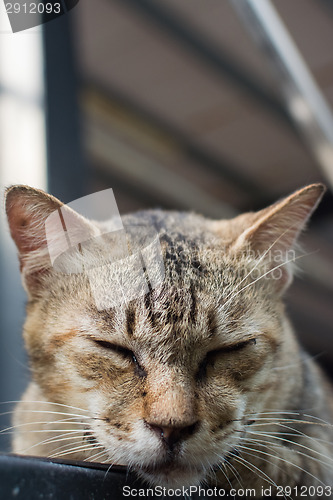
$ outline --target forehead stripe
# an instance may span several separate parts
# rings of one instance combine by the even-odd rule
[[[144,303],[147,313],[147,317],[150,322],[152,327],[154,327],[154,316],[152,308],[152,304],[151,293],[147,293],[144,298]]]
[[[134,306],[129,306],[126,312],[126,329],[129,336],[133,336],[135,330],[136,322],[136,318],[135,309],[132,307]]]

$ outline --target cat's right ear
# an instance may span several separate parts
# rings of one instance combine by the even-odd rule
[[[244,214],[243,219],[243,224],[248,223],[234,243],[233,247],[235,251],[250,250],[265,266],[267,275],[273,278],[277,288],[281,294],[292,281],[292,263],[296,260],[295,253],[298,238],[305,227],[311,215],[320,201],[326,189],[323,184],[312,184],[295,192],[271,206],[256,213]],[[276,272],[273,274],[274,268]]]
[[[23,284],[29,296],[34,296],[39,294],[41,283],[45,274],[52,272],[52,266],[49,249],[50,238],[46,234],[45,223],[53,218],[55,222],[51,224],[51,236],[54,240],[59,232],[64,232],[58,221],[64,219],[73,221],[76,227],[80,226],[85,233],[92,233],[91,226],[88,221],[65,205],[56,198],[46,193],[41,190],[21,185],[9,187],[6,192],[5,205],[11,235],[17,247],[18,251]]]

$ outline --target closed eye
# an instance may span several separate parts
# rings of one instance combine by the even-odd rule
[[[214,365],[214,362],[219,355],[229,353],[237,352],[242,350],[246,348],[247,346],[256,344],[256,339],[252,337],[252,339],[225,346],[208,352],[203,360],[200,365],[197,374],[197,379],[199,380],[205,378],[206,372],[208,365]]]
[[[127,358],[136,359],[134,354],[131,350],[110,342],[97,339],[92,339],[94,343],[101,347],[105,349],[111,350],[122,355],[123,356]]]
[[[228,352],[232,352],[239,351],[248,346],[249,345],[255,345],[256,343],[256,338],[253,338],[248,340],[229,345],[223,347],[209,352],[208,354],[213,353],[211,354],[216,354]]]
[[[134,363],[136,371],[135,371],[138,376],[142,377],[146,377],[146,372],[144,368],[140,365],[134,352],[128,349],[118,345],[110,342],[97,339],[90,339],[96,344],[104,349],[108,349],[121,355],[125,358],[130,360]]]

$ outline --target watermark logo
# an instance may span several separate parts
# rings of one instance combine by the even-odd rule
[[[5,7],[13,33],[15,33],[35,27],[48,22],[65,14],[78,4],[79,0],[40,0],[30,1],[18,0],[9,2],[4,0]]]
[[[54,270],[64,274],[85,274],[89,281],[92,296],[98,311],[121,305],[142,296],[162,284],[165,276],[163,258],[158,234],[154,228],[147,224],[123,225],[112,189],[108,189],[82,198],[63,206],[49,215],[45,223],[45,230],[49,255]]]

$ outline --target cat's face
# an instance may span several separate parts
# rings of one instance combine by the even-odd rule
[[[281,259],[281,251],[285,258],[300,229],[320,195],[321,189],[317,186],[302,191],[274,207],[258,214],[248,214],[232,221],[213,222],[194,215],[158,212],[148,212],[123,218],[124,225],[153,220],[159,232],[165,267],[165,278],[162,285],[143,296],[112,309],[98,311],[92,299],[86,275],[64,275],[51,269],[26,271],[25,280],[30,296],[24,334],[29,353],[34,378],[48,400],[82,408],[88,417],[85,431],[90,441],[94,442],[104,461],[130,466],[150,483],[172,486],[194,485],[213,474],[233,452],[252,420],[252,415],[266,407],[273,409],[277,391],[288,391],[280,383],[278,368],[290,358],[295,346],[282,310],[281,295],[289,280],[290,269]],[[286,211],[294,216],[295,224],[290,225]],[[276,251],[267,256],[272,243]],[[95,454],[91,453],[81,456],[87,459]],[[103,251],[107,256],[108,248],[106,243]],[[274,276],[270,270],[277,268]]]

